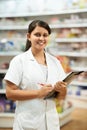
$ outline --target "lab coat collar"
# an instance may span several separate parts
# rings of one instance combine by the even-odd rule
[[[27,54],[29,59],[33,61],[35,61],[35,59],[32,53],[31,48],[26,52]]]
[[[35,61],[35,59],[32,53],[31,48],[25,53],[27,53],[30,60]]]

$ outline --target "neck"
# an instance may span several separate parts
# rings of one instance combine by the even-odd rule
[[[32,53],[38,63],[41,64],[46,65],[46,59],[44,50],[39,51],[37,50],[33,50],[32,48]]]
[[[44,55],[44,50],[39,51],[41,50],[36,50],[32,48],[31,49],[32,53],[34,57],[43,57]]]

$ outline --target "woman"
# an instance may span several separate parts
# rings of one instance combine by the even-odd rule
[[[44,99],[46,95],[50,92],[54,90],[60,93],[58,94],[57,98],[60,100],[65,98],[66,94],[66,83],[61,80],[65,78],[65,74],[61,65],[59,61],[53,56],[52,56],[45,51],[45,46],[46,48],[49,38],[50,33],[51,35],[51,30],[47,23],[43,21],[37,20],[31,22],[28,28],[27,37],[26,51],[23,53],[13,58],[10,64],[7,74],[6,74],[4,79],[6,80],[6,94],[7,98],[13,100],[18,101],[18,103],[16,109],[14,122],[13,126],[13,130],[58,130],[60,129],[58,113],[57,114],[56,106],[54,100],[54,98],[48,99]]]

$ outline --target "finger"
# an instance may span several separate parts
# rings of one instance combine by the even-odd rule
[[[47,87],[52,87],[52,85],[51,84],[47,84]]]
[[[45,85],[41,83],[38,83],[38,85],[40,85],[42,87]]]

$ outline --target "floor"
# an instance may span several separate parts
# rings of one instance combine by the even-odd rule
[[[71,116],[72,116],[72,121],[71,121],[67,124],[61,127],[61,130],[87,130],[87,109],[82,109],[76,108],[78,109],[75,109]],[[0,128],[0,130],[13,130],[11,129],[6,129]]]
[[[72,121],[71,122],[67,124],[62,127],[61,126],[61,130],[87,130],[87,109],[77,109],[79,108],[75,109],[73,113],[72,114]]]

